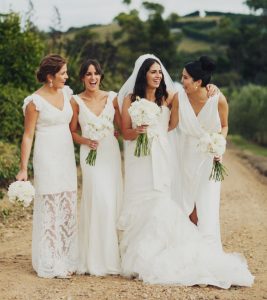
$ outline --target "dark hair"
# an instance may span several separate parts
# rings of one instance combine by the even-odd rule
[[[156,63],[160,65],[159,61],[153,58],[149,58],[144,61],[139,70],[136,78],[135,85],[133,90],[133,94],[131,96],[131,101],[133,102],[135,101],[137,96],[141,97],[139,98],[143,98],[146,96],[146,92],[147,82],[146,75],[150,68],[154,63]],[[156,98],[155,102],[156,102],[158,106],[161,106],[163,97],[167,98],[168,97],[168,93],[166,89],[166,85],[164,80],[164,76],[162,73],[162,79],[160,83],[160,86],[156,89],[156,93],[155,94]]]
[[[93,65],[95,67],[96,71],[100,76],[101,74],[100,84],[104,78],[104,74],[99,63],[96,59],[89,59],[85,61],[84,61],[81,66],[80,68],[79,75],[80,80],[82,80],[86,74],[90,65]]]
[[[66,60],[62,57],[60,55],[52,54],[44,57],[41,61],[38,69],[36,75],[38,81],[42,83],[46,82],[47,80],[47,75],[53,75],[53,76],[60,71],[61,68],[66,64]]]
[[[188,73],[193,79],[194,81],[201,80],[202,80],[202,82],[201,86],[204,87],[210,82],[212,73],[216,68],[215,62],[213,60],[206,56],[201,56],[199,59],[192,62],[186,63],[185,68]]]

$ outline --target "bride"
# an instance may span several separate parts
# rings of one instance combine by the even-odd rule
[[[189,219],[173,198],[172,178],[176,164],[176,158],[169,140],[168,131],[176,127],[178,120],[178,107],[177,98],[173,96],[174,88],[170,77],[161,63],[155,56],[147,54],[140,56],[137,60],[132,74],[120,90],[118,96],[122,111],[122,129],[125,142],[125,187],[124,206],[118,222],[118,227],[122,232],[120,244],[122,261],[121,266],[123,275],[127,277],[136,277],[145,282],[153,284],[174,284],[191,286],[197,284],[208,284],[224,288],[228,288],[232,285],[251,286],[254,278],[249,271],[244,257],[236,253],[227,254],[222,251],[212,250],[199,233],[196,227]],[[128,110],[137,97],[144,98],[160,107],[160,113],[154,126],[138,126],[132,121]],[[134,155],[137,137],[144,132],[149,134],[154,132],[151,142],[151,150],[150,155],[138,157]]]

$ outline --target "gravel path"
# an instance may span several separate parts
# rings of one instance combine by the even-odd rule
[[[146,285],[138,281],[125,279],[118,276],[101,277],[81,276],[75,276],[70,280],[56,279],[42,279],[37,277],[31,266],[31,214],[29,210],[23,212],[17,211],[12,207],[13,211],[3,224],[0,218],[0,300],[6,300],[17,299],[21,300],[62,299],[70,300],[83,299],[109,300],[116,299],[158,299],[205,300],[214,299],[237,300],[267,299],[267,179],[256,172],[246,161],[241,159],[235,149],[229,149],[225,156],[224,162],[227,166],[230,174],[223,183],[221,207],[221,227],[223,244],[226,251],[242,252],[246,257],[251,271],[256,276],[255,285],[251,288],[245,288],[233,287],[228,290],[223,290],[213,287],[202,288],[196,287],[157,286]],[[4,206],[9,208],[10,204],[4,199],[0,204],[0,213]]]

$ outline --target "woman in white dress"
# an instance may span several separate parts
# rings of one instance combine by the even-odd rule
[[[221,157],[215,157],[207,153],[200,152],[198,147],[199,139],[206,133],[220,133],[226,138],[228,130],[228,105],[226,99],[222,93],[216,95],[211,97],[207,96],[206,85],[211,81],[211,75],[215,68],[214,61],[203,55],[200,59],[186,64],[182,74],[183,89],[177,94],[179,106],[179,124],[180,134],[179,139],[181,182],[183,193],[181,199],[181,204],[184,210],[191,218],[197,226],[200,232],[210,245],[218,249],[222,249],[220,233],[219,208],[220,204],[220,181],[209,180],[214,158],[219,161]]]
[[[32,145],[34,134],[35,138],[33,158],[35,194],[33,220],[32,245],[32,263],[34,269],[40,277],[50,278],[54,277],[67,278],[76,271],[77,259],[77,233],[76,210],[77,186],[76,167],[72,137],[69,128],[69,124],[72,117],[72,109],[70,104],[71,90],[63,84],[68,79],[66,61],[58,55],[51,55],[44,58],[41,62],[37,74],[37,79],[44,85],[24,100],[23,110],[25,117],[25,128],[21,148],[21,166],[19,172],[16,176],[17,180],[28,180],[27,167]]]
[[[129,277],[134,276],[145,282],[153,284],[173,284],[184,285],[207,284],[213,285],[223,288],[228,288],[232,285],[252,286],[253,278],[247,267],[246,260],[239,254],[227,254],[221,251],[212,250],[199,233],[195,225],[190,221],[188,217],[172,198],[171,187],[172,166],[175,158],[172,154],[167,132],[177,124],[178,119],[176,98],[166,91],[166,81],[167,89],[171,88],[171,80],[166,71],[158,59],[152,55],[142,55],[136,62],[133,73],[118,94],[119,104],[122,100],[122,128],[125,141],[125,189],[124,204],[118,224],[118,228],[123,231],[120,243],[122,262],[122,275]],[[154,126],[136,126],[131,120],[128,110],[137,95],[155,103],[160,106],[161,112]],[[134,152],[138,135],[146,131],[154,133],[151,143],[151,155],[136,158]]]
[[[120,273],[120,258],[116,225],[121,203],[122,195],[121,157],[118,142],[114,135],[113,120],[120,127],[121,123],[120,114],[116,97],[116,93],[100,90],[99,86],[104,76],[99,63],[95,60],[90,59],[82,64],[80,71],[80,79],[84,82],[85,89],[82,93],[73,96],[72,105],[74,114],[70,125],[74,141],[81,145],[80,150],[80,161],[82,173],[82,196],[80,212],[79,231],[79,260],[78,273],[82,274],[86,273],[92,275],[101,276]],[[89,122],[97,125],[103,118],[112,122],[107,134],[99,141],[90,139],[87,130],[87,126]],[[91,149],[97,149],[97,155],[94,166],[86,163],[86,157]],[[82,134],[77,133],[80,125]]]

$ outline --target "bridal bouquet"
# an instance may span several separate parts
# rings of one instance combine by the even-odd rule
[[[225,151],[226,147],[226,140],[222,134],[216,133],[205,133],[200,139],[200,141],[198,145],[201,151],[205,153],[209,153],[215,156],[222,156]],[[212,180],[217,181],[221,181],[223,180],[225,175],[227,175],[226,169],[225,167],[220,161],[214,160],[212,170],[209,179]]]
[[[7,194],[9,198],[9,201],[13,203],[16,201],[20,203],[25,207],[28,207],[33,199],[35,192],[35,190],[30,181],[15,181],[9,185]]]
[[[92,140],[98,141],[102,139],[110,133],[114,128],[112,120],[106,115],[103,114],[92,122],[90,122],[86,125],[85,132],[85,137],[86,137]],[[96,159],[97,155],[97,149],[91,149],[86,159],[86,163],[94,167]]]
[[[138,126],[147,125],[149,126],[155,124],[158,117],[160,113],[160,107],[155,103],[145,99],[137,97],[136,101],[132,102],[131,106],[129,107],[128,111],[131,117],[133,123],[134,123]],[[134,155],[138,157],[142,156],[146,156],[150,154],[150,145],[151,147],[150,139],[153,136],[148,136],[148,134],[146,133],[142,133],[138,136],[137,140]]]

